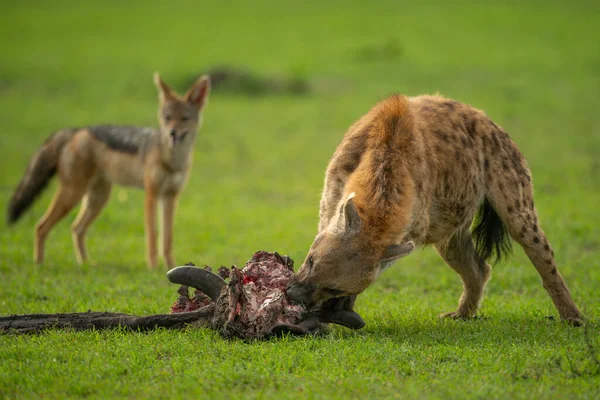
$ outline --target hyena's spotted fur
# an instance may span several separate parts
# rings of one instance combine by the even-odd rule
[[[412,242],[416,245],[434,244],[440,255],[462,278],[464,290],[457,310],[446,316],[466,318],[475,315],[491,270],[486,260],[495,254],[498,259],[511,246],[505,231],[521,245],[540,275],[545,287],[563,319],[579,325],[582,318],[557,268],[551,246],[540,225],[534,203],[531,173],[523,156],[507,133],[480,111],[462,103],[437,96],[408,97],[395,95],[379,103],[351,127],[334,154],[327,169],[320,211],[319,233],[294,284],[297,297],[314,301],[323,301],[335,296],[358,294],[376,278],[391,245]],[[327,259],[335,246],[342,246],[355,253],[346,258],[343,252],[336,255],[338,260]],[[356,214],[359,228],[350,233],[344,225],[352,224],[352,214]],[[475,217],[477,226],[472,233],[470,227]]]

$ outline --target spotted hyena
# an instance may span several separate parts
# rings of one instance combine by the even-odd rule
[[[301,268],[287,291],[291,298],[310,305],[336,298],[347,307],[352,307],[355,297],[370,285],[385,267],[398,258],[410,253],[415,246],[433,244],[444,261],[462,277],[463,292],[456,311],[442,315],[454,318],[467,318],[475,315],[492,270],[487,261],[500,258],[512,250],[509,236],[521,245],[541,276],[543,284],[563,319],[579,325],[583,318],[557,268],[552,248],[541,226],[534,203],[531,173],[523,156],[509,135],[479,110],[465,104],[438,96],[410,97],[395,95],[380,102],[350,128],[328,165],[320,208],[318,233]]]

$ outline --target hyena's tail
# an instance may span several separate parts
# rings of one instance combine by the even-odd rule
[[[480,257],[487,261],[493,259],[495,263],[509,255],[512,251],[512,246],[508,232],[502,221],[490,202],[487,196],[478,211],[474,221],[474,226],[472,230],[472,236],[475,243],[476,250]]]
[[[14,224],[20,217],[33,203],[47,185],[56,172],[60,153],[65,144],[72,136],[76,129],[59,131],[50,136],[31,159],[24,175],[12,196],[9,202],[7,212],[7,221],[8,225]]]

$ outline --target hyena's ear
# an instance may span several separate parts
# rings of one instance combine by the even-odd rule
[[[199,110],[200,110],[206,105],[211,86],[210,77],[207,75],[203,75],[189,88],[184,97],[184,100]]]
[[[360,228],[362,224],[362,221],[354,204],[355,193],[353,191],[347,198],[340,210],[339,219],[339,224],[343,231],[347,233],[357,232]]]
[[[174,93],[170,87],[163,81],[158,72],[154,72],[154,82],[158,90],[160,100],[164,102],[164,101],[171,100],[175,99],[176,97]]]
[[[381,261],[385,264],[389,264],[397,259],[405,256],[409,254],[414,250],[415,246],[413,242],[410,241],[406,243],[390,245],[385,251],[383,257]]]

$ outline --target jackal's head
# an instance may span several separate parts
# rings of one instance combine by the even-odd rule
[[[359,294],[375,280],[381,271],[397,259],[410,253],[415,248],[412,242],[384,246],[377,246],[373,244],[364,228],[363,223],[353,201],[354,194],[350,194],[328,227],[317,235],[302,266],[289,285],[287,292],[288,297],[294,301],[303,303],[309,307],[327,300],[331,298]]]
[[[159,93],[159,101],[158,116],[161,133],[168,143],[170,147],[174,147],[183,142],[193,141],[201,122],[201,113],[206,104],[210,90],[210,78],[206,75],[200,77],[187,91],[183,98],[176,93],[163,81],[158,73],[155,73],[154,80]]]

